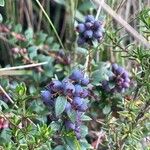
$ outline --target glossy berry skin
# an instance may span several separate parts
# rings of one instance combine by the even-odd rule
[[[130,79],[127,77],[123,79],[125,80],[123,81],[130,83]]]
[[[92,23],[88,22],[84,24],[86,25],[85,26],[87,30],[92,29],[90,28],[94,25]]]
[[[119,75],[123,74],[124,70],[122,67],[118,67],[116,70],[116,73]]]
[[[85,22],[94,22],[95,20],[94,16],[90,15],[87,15],[85,18]]]
[[[113,64],[112,65],[112,70],[113,72],[118,69],[118,65],[115,63]]]
[[[87,77],[85,77],[81,79],[81,84],[87,86],[89,83],[89,78]]]
[[[92,38],[93,34],[93,31],[91,30],[86,30],[84,33],[84,37],[87,38]]]
[[[79,97],[74,97],[73,100],[73,105],[77,108],[81,106],[84,100],[85,99],[83,99]]]
[[[102,38],[104,30],[102,24],[99,20],[95,20],[94,17],[95,16],[89,15],[85,17],[85,21],[84,23],[80,23],[77,27],[77,32],[79,33],[78,37],[79,36],[77,41],[78,45],[82,45],[86,43],[89,44],[93,45],[93,41],[95,41],[100,42]]]
[[[51,94],[48,90],[43,90],[45,91],[41,91],[41,97],[44,103],[48,105],[53,105],[54,103],[52,99],[52,95]]]
[[[84,38],[83,37],[79,37],[77,41],[78,45],[82,45],[86,42]]]
[[[79,33],[83,33],[85,30],[85,25],[83,23],[79,23],[81,24],[78,24],[77,28],[76,28]]]
[[[104,80],[102,83],[102,88],[107,92],[113,92],[111,93],[117,92],[121,93],[125,91],[125,89],[129,88],[130,84],[130,81],[128,73],[123,67],[119,66],[118,65],[114,63],[111,68],[112,68],[113,75],[110,76],[108,81]],[[115,86],[110,89],[109,84],[110,82]]]
[[[87,89],[83,89],[83,92],[81,94],[81,98],[87,98],[89,94],[88,90]]]
[[[129,88],[129,83],[127,82],[125,82],[121,85],[125,88]]]
[[[79,111],[84,112],[88,109],[86,108],[88,108],[86,103],[84,101],[78,108]]]
[[[110,90],[111,90],[109,86],[109,82],[107,80],[103,80],[105,81],[102,81],[102,87],[106,92],[110,92]]]
[[[102,32],[100,31],[95,31],[93,35],[96,39],[98,39],[102,37]]]
[[[75,91],[75,89],[74,85],[70,82],[66,82],[63,84],[64,94],[69,96],[72,97]]]
[[[65,125],[67,129],[71,129],[74,130],[75,128],[75,124],[70,121],[66,121],[65,124]]]
[[[51,82],[48,86],[50,87],[52,91],[57,92],[62,90],[62,83],[58,80],[55,80],[51,81]]]
[[[100,21],[96,20],[98,21],[95,21],[93,26],[94,30],[98,30],[101,24],[100,25]]]
[[[73,71],[69,78],[72,80],[79,82],[83,77],[84,75],[82,71],[81,70],[77,70],[77,69]]]
[[[129,75],[127,71],[124,71],[124,73],[122,75],[123,78],[128,78]]]
[[[81,96],[81,95],[83,91],[83,87],[82,89],[81,85],[77,84],[76,86],[75,84],[75,91],[74,96]]]

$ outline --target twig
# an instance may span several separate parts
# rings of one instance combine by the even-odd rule
[[[0,89],[8,99],[13,105],[14,103],[14,102],[7,93],[0,84]],[[17,107],[19,106],[15,105],[14,104],[15,108],[19,108]]]
[[[150,108],[150,98],[146,103],[144,107],[142,108],[138,114],[138,115],[135,120],[135,122],[137,122],[143,117],[146,112],[148,112],[148,111]]]
[[[62,48],[65,50],[65,49],[59,36],[54,26],[46,12],[43,7],[39,1],[40,0],[36,0],[37,3],[40,8],[43,12],[43,13],[47,19],[55,34]]]
[[[5,71],[0,71],[0,76],[8,76],[21,75],[32,75],[32,71],[22,70],[9,70]]]
[[[98,138],[96,144],[95,149],[98,149],[99,144],[103,143],[102,142],[102,138],[105,136],[105,132],[101,130],[98,135]]]
[[[102,6],[102,5],[104,1],[105,0],[101,0],[99,5],[97,13],[95,19],[97,20],[99,16]]]
[[[19,69],[23,69],[28,68],[35,67],[43,65],[48,64],[48,62],[41,62],[43,63],[32,64],[19,66],[12,67],[4,68],[0,69],[0,73],[2,71],[14,70]]]

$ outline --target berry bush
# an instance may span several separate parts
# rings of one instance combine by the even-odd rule
[[[150,15],[149,2],[137,0],[138,1],[102,1],[94,0],[88,1],[56,0],[50,1],[42,0],[22,1],[0,0],[0,104],[0,149],[5,150],[92,150],[150,150],[150,55],[150,46],[149,42],[150,24]]]

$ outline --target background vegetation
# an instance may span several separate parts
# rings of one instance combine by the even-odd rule
[[[109,150],[150,150],[150,98],[150,48],[150,0],[107,0],[99,6],[97,1],[83,0],[15,0],[8,0],[6,1],[0,0],[0,83],[0,149],[12,150],[33,149],[37,150],[41,149],[70,150],[84,150],[88,149]],[[60,122],[51,121],[51,113],[43,103],[40,96],[41,90],[53,79],[62,79],[69,75],[74,68],[79,68],[86,71],[90,79],[90,84],[93,88],[93,94],[89,99],[89,108],[84,119],[86,127],[83,129],[85,137],[78,141],[74,135],[68,135],[66,131],[61,129]],[[101,43],[95,43],[92,47],[86,46],[77,46],[77,39],[78,35],[75,28],[79,22],[84,22],[84,17],[89,14],[98,17],[103,23],[105,30]],[[110,70],[111,63],[116,63],[128,70],[131,81],[130,88],[123,93],[107,94],[100,89],[101,83],[105,78],[109,76],[108,70]],[[119,15],[124,21],[120,20]]]

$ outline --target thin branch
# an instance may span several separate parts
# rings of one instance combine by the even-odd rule
[[[3,88],[0,84],[0,89],[8,99],[13,105],[14,103],[14,102],[11,98]],[[18,109],[18,106],[14,105],[16,109],[17,107]]]
[[[97,13],[95,19],[97,20],[101,11],[102,5],[104,1],[105,0],[101,0],[99,5]]]
[[[40,0],[36,0],[37,3],[40,8],[43,12],[43,13],[47,19],[55,34],[62,48],[65,50],[65,49],[61,40],[53,24],[48,15],[39,1]]]
[[[48,64],[48,62],[41,62],[43,63],[32,64],[19,66],[12,67],[4,68],[0,69],[0,73],[2,71],[14,70],[19,69],[23,69],[28,68],[35,67],[43,65]]]

